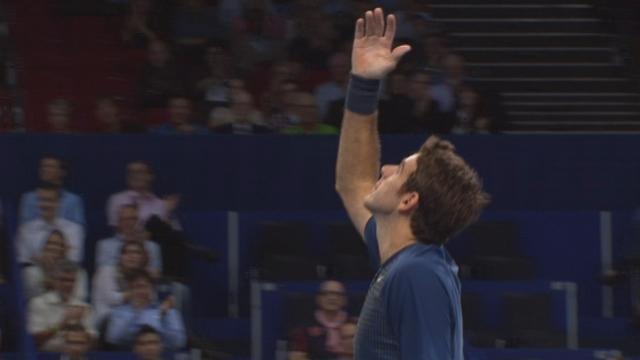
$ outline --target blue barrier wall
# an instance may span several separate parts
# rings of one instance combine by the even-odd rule
[[[185,208],[196,210],[316,210],[339,209],[340,204],[333,190],[334,165],[338,138],[330,136],[287,137],[283,136],[199,136],[183,137],[131,136],[72,136],[4,135],[0,139],[0,187],[3,198],[15,199],[19,194],[35,185],[37,160],[43,153],[55,153],[69,159],[72,169],[68,187],[84,195],[88,208],[103,209],[107,195],[124,187],[124,166],[127,161],[138,158],[149,160],[157,170],[157,187],[160,193],[182,192]],[[523,136],[464,136],[451,138],[462,154],[473,164],[484,179],[488,190],[493,196],[492,208],[498,210],[566,210],[633,209],[639,202],[640,166],[640,135],[573,135]],[[390,136],[383,139],[383,161],[396,162],[419,147],[424,138],[420,136]]]

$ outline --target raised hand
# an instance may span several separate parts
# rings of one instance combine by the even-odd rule
[[[356,23],[352,55],[352,73],[359,76],[370,79],[381,79],[394,69],[398,62],[404,54],[411,50],[410,45],[401,45],[392,49],[393,42],[396,30],[396,20],[394,15],[388,15],[385,23],[384,14],[381,8],[376,8],[375,10],[366,12],[364,18],[359,18]]]

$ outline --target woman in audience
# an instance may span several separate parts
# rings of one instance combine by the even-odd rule
[[[34,264],[24,268],[23,273],[24,284],[26,297],[30,299],[51,290],[53,284],[52,283],[51,275],[57,264],[63,260],[67,259],[67,255],[68,246],[62,232],[58,230],[54,230],[49,235],[44,245],[40,256],[35,259]],[[87,296],[87,277],[86,273],[83,269],[79,269],[75,286],[72,293],[72,297],[77,300],[84,301]]]
[[[148,261],[148,257],[143,245],[138,242],[126,242],[121,249],[120,259],[117,266],[101,266],[94,275],[93,283],[92,300],[96,316],[96,323],[100,324],[106,319],[113,308],[124,303],[128,300],[129,294],[126,290],[126,277],[130,274],[145,269]]]

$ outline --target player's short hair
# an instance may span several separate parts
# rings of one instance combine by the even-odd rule
[[[445,243],[454,235],[476,220],[484,208],[490,201],[490,197],[483,190],[481,181],[477,173],[455,152],[455,148],[450,142],[431,135],[420,148],[416,169],[408,178],[402,188],[403,192],[418,192],[420,201],[411,216],[411,229],[417,240],[424,243],[441,245]]]

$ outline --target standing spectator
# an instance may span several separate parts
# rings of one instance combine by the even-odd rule
[[[316,105],[316,99],[312,94],[304,92],[298,92],[289,95],[288,99],[289,105],[292,109],[292,111],[298,120],[296,124],[283,129],[281,133],[288,134],[324,134],[322,135],[338,134],[338,129],[330,125],[326,124],[320,122]]]
[[[162,360],[163,346],[161,335],[153,327],[145,325],[146,326],[141,327],[134,340],[133,350],[138,360]]]
[[[127,286],[129,294],[128,303],[115,308],[111,314],[105,337],[106,341],[114,345],[125,348],[131,348],[135,336],[145,324],[152,327],[162,335],[163,341],[171,350],[181,349],[185,344],[186,336],[182,318],[178,311],[174,309],[174,297],[170,295],[165,299],[161,299],[161,303],[157,306],[153,301],[154,295],[153,278],[144,271],[133,273],[128,279]]]
[[[16,239],[16,245],[18,262],[25,264],[32,264],[38,262],[40,256],[45,243],[48,237],[52,231],[58,230],[63,234],[68,246],[67,257],[71,260],[77,262],[82,262],[84,255],[84,238],[85,234],[84,229],[81,225],[62,218],[58,215],[61,193],[58,187],[51,185],[47,186],[42,186],[38,191],[38,199],[40,211],[40,217],[26,222],[19,227]]]
[[[164,135],[186,134],[202,134],[206,133],[206,130],[200,126],[192,123],[193,111],[193,105],[192,101],[189,97],[182,95],[175,95],[170,97],[168,102],[169,120],[168,122],[151,130],[152,133]]]
[[[142,72],[139,85],[139,94],[141,106],[145,108],[161,108],[166,105],[170,94],[186,90],[178,68],[172,58],[167,44],[160,41],[151,41],[147,49],[147,62],[144,66]]]
[[[96,334],[93,326],[91,305],[73,298],[73,292],[79,268],[75,263],[66,260],[59,263],[54,273],[55,284],[54,289],[34,298],[29,302],[27,314],[27,326],[29,333],[33,335],[35,343],[40,351],[60,352],[64,350],[64,334],[62,330],[65,326],[77,324],[81,324],[94,338]]]
[[[409,89],[409,96],[413,103],[411,107],[412,111],[411,115],[413,131],[421,133],[449,133],[454,124],[452,112],[445,112],[440,110],[440,104],[434,99],[431,91],[432,87],[431,76],[427,71],[417,70],[410,76]]]
[[[310,322],[298,325],[292,332],[290,340],[290,360],[304,359],[323,360],[334,359],[340,356],[343,351],[341,339],[341,328],[349,319],[347,311],[346,313],[347,297],[346,290],[343,284],[337,281],[326,281],[322,283],[316,296],[316,301],[317,309],[314,313]]]
[[[247,91],[241,90],[237,90],[232,93],[232,100],[230,109],[220,107],[213,110],[210,116],[209,123],[209,127],[210,131],[216,133],[245,135],[256,134],[261,134],[269,132],[268,128],[262,124],[261,114],[255,107],[252,96]]]
[[[97,244],[95,256],[97,266],[115,266],[120,258],[121,250],[125,244],[134,242],[139,244],[143,247],[147,254],[149,259],[148,269],[152,274],[159,275],[162,269],[162,257],[160,247],[154,242],[147,239],[147,235],[144,230],[139,227],[139,210],[137,206],[132,204],[128,204],[120,207],[118,214],[118,222],[116,228],[116,233],[113,237],[100,240]]]
[[[320,119],[325,119],[327,114],[330,103],[334,101],[344,99],[349,76],[350,66],[350,59],[345,53],[334,53],[329,60],[330,80],[318,86],[315,90],[315,95],[319,112]]]
[[[73,110],[70,101],[64,98],[58,98],[51,101],[47,106],[47,123],[49,127],[49,131],[52,133],[63,134],[69,134],[74,132],[72,129],[72,114]]]
[[[102,324],[103,320],[107,319],[112,309],[123,304],[129,300],[130,295],[127,291],[126,283],[126,279],[135,272],[145,270],[148,262],[148,254],[143,246],[138,242],[129,242],[122,245],[117,264],[111,265],[100,265],[94,276],[93,282],[92,301],[95,311],[97,324]]]
[[[180,201],[179,195],[171,195],[162,199],[155,195],[152,190],[152,185],[154,178],[154,174],[150,165],[143,161],[132,161],[127,166],[127,174],[126,178],[128,190],[116,193],[110,196],[107,202],[107,220],[109,225],[115,227],[118,225],[118,211],[124,205],[136,204],[138,211],[138,218],[141,225],[145,225],[151,216],[156,215],[166,222],[171,222],[174,213]]]
[[[39,166],[39,182],[45,187],[52,185],[59,188],[60,196],[58,216],[73,222],[83,225],[85,224],[84,206],[81,197],[68,191],[63,188],[64,180],[67,175],[67,165],[61,158],[54,156],[45,156],[40,159]],[[39,217],[38,196],[38,189],[22,194],[19,208],[20,216],[19,220],[21,224]]]
[[[33,264],[23,268],[23,275],[25,292],[27,300],[40,295],[52,289],[55,281],[52,276],[59,263],[67,259],[68,246],[63,233],[58,230],[53,230],[48,236],[40,255]],[[87,275],[83,268],[79,268],[76,279],[75,286],[72,293],[73,298],[79,301],[84,301],[87,296]]]
[[[86,360],[88,359],[87,355],[92,346],[93,338],[89,332],[80,324],[67,325],[62,331],[64,332],[64,351],[61,360]]]
[[[165,16],[158,1],[150,0],[131,0],[128,4],[121,36],[124,43],[129,46],[142,49],[146,48],[149,43],[158,40],[163,37],[167,27]]]

